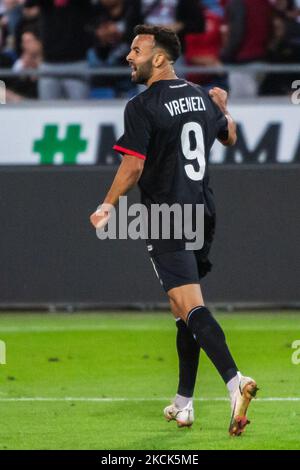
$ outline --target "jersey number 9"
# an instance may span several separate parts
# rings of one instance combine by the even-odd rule
[[[184,166],[186,174],[191,180],[196,181],[200,181],[204,178],[206,164],[205,157],[205,153],[203,133],[202,128],[199,123],[195,122],[189,122],[184,125],[182,131],[181,135],[181,139],[182,151],[185,158],[191,161],[197,159],[198,165],[191,164],[187,164]],[[194,140],[196,144],[192,146],[196,148],[193,148],[192,150],[191,133],[195,134],[194,135]]]

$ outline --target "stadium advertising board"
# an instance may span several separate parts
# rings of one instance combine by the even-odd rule
[[[0,156],[0,165],[57,165],[66,164],[91,165],[96,164],[109,165],[117,163],[120,157],[111,149],[117,138],[121,135],[123,128],[123,113],[125,102],[119,102],[118,104],[102,103],[97,106],[88,104],[84,105],[61,105],[48,107],[44,105],[31,108],[30,113],[30,119],[28,119],[28,107],[4,107],[0,109],[1,116],[0,137],[3,151]],[[263,105],[231,105],[231,111],[238,124],[239,139],[235,147],[224,148],[217,142],[212,149],[211,162],[215,164],[234,163],[266,163],[300,163],[300,132],[299,107],[282,104],[277,105],[272,103]]]

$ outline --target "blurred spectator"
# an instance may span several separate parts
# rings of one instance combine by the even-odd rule
[[[67,78],[51,77],[51,73],[59,71],[62,65],[66,64],[75,71],[86,66],[86,55],[89,45],[89,39],[87,31],[87,27],[92,15],[92,2],[89,0],[25,0],[25,8],[39,7],[41,16],[41,32],[44,55],[44,61],[40,68],[41,71],[49,74],[39,80],[39,97],[44,100],[58,99],[62,98],[81,99],[88,97],[89,91],[89,86],[87,80],[79,78],[75,76]]]
[[[12,60],[16,60],[15,49],[15,35],[16,29],[22,15],[22,9],[21,0],[3,0],[2,7],[2,12],[0,20],[2,49],[6,54],[11,56]]]
[[[133,33],[133,28],[138,21],[138,17],[132,1],[128,0],[100,0],[95,10],[94,46],[88,52],[88,62],[91,67],[112,66],[122,66],[127,65],[126,59],[129,49]],[[129,76],[123,77],[122,76],[114,77],[105,76],[92,78],[92,96],[97,97],[106,97],[111,98],[117,96],[126,96],[133,93],[136,88],[133,85]]]
[[[140,17],[139,23],[160,25],[174,30],[178,35],[182,44],[184,53],[186,34],[203,32],[204,28],[204,21],[202,5],[202,0],[138,0],[136,8],[139,13]],[[180,57],[176,63],[175,70],[177,66],[184,65],[184,57]]]
[[[224,5],[221,0],[202,0],[202,2],[203,8],[219,17],[223,17],[224,15]]]
[[[271,16],[272,10],[269,0],[229,0],[227,7],[228,35],[227,43],[222,52],[221,59],[225,62],[235,64],[253,64],[262,62],[266,59],[268,42],[271,30]],[[252,97],[257,95],[258,91],[258,78],[255,73],[243,73],[235,72],[230,74],[230,88],[233,97]]]
[[[204,21],[202,13],[202,0],[137,0],[136,8],[140,16],[140,23],[160,25],[170,28],[177,32],[182,40],[185,33],[189,32],[201,32],[204,28]]]
[[[0,0],[0,15],[2,15],[5,10],[4,1],[5,0]]]
[[[20,19],[22,14],[23,2],[22,0],[4,0],[5,11],[4,15],[7,17],[8,33],[13,36],[14,36],[16,28],[17,25]]]
[[[22,53],[20,58],[15,63],[13,67],[13,71],[21,72],[25,70],[38,69],[42,61],[42,43],[38,31],[31,29],[23,32],[21,46],[22,44]],[[25,98],[37,98],[38,96],[37,77],[22,76],[21,74],[20,77],[9,80],[8,85],[8,101],[20,101]]]
[[[272,63],[299,63],[300,53],[300,25],[297,6],[294,1],[284,0],[274,0],[275,12],[273,16],[273,20],[272,37],[268,47],[267,60]],[[272,73],[266,76],[260,88],[260,94],[267,95],[276,95],[291,93],[291,83],[299,78],[299,74],[287,73],[278,74]]]
[[[300,0],[294,0],[293,3],[293,8],[288,12],[288,16],[290,14],[292,19],[296,20],[299,24],[300,22]]]
[[[40,37],[39,32],[33,29],[32,30],[28,29],[22,33],[22,43],[21,41],[22,52],[21,57],[14,63],[13,69],[17,71],[22,71],[28,69],[37,69],[42,61],[42,45]]]
[[[178,64],[185,62],[192,65],[217,66],[226,63],[238,65],[264,63],[299,63],[300,51],[300,0],[0,0],[0,67],[12,67],[15,62],[14,70],[26,69],[30,64],[49,74],[38,82],[39,95],[42,99],[63,98],[85,98],[90,95],[88,79],[76,77],[75,71],[85,68],[88,64],[92,67],[121,66],[126,64],[125,58],[129,49],[134,26],[139,23],[158,24],[173,28],[179,35],[183,45],[184,56]],[[263,79],[255,71],[251,73],[232,73],[230,77],[231,91],[234,97],[256,96],[258,90],[262,94],[289,93],[292,80],[299,79],[299,73],[269,74]],[[92,96],[99,97],[130,96],[135,90],[127,76],[106,77],[92,77]],[[226,77],[219,75],[191,74],[186,78],[209,88],[215,85],[227,88]],[[8,80],[23,97],[32,97],[36,95],[37,82],[23,77],[19,80]],[[44,51],[44,61],[39,65],[41,58],[30,56],[30,52],[38,43],[38,27]],[[59,71],[64,64],[74,69],[74,75],[64,79],[51,76],[52,72]]]
[[[217,66],[221,65],[220,58],[220,54],[223,43],[223,32],[224,10],[219,0],[202,0],[203,14],[205,22],[205,31],[202,33],[188,33],[185,37],[185,57],[187,65],[213,66]],[[224,74],[216,75],[205,75],[193,74],[188,76],[188,79],[203,86],[208,89],[214,86],[219,86],[226,89],[228,88],[227,79]]]
[[[295,2],[286,0],[277,0],[274,5],[276,10],[273,16],[273,33],[269,46],[267,59],[273,62],[299,62],[300,52],[300,17],[298,17],[298,13],[300,13],[295,7]]]
[[[22,50],[22,35],[24,31],[33,30],[37,31],[40,27],[40,10],[38,6],[28,8],[23,8],[21,17],[16,27],[15,34],[15,49],[17,57],[20,57]]]
[[[270,0],[270,1],[274,7],[277,13],[281,14],[285,17],[291,19],[297,20],[299,18],[300,21],[300,0]]]

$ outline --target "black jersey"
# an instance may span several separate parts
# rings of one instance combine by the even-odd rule
[[[181,79],[155,81],[148,89],[136,96],[128,102],[125,110],[124,127],[124,134],[113,147],[117,151],[122,154],[132,155],[145,160],[144,170],[139,181],[142,203],[146,205],[149,213],[152,204],[204,204],[206,213],[214,212],[211,194],[208,188],[208,159],[210,150],[217,137],[225,139],[228,134],[228,123],[226,117],[214,103],[206,92],[200,86]],[[150,240],[157,252],[171,251],[183,248],[183,240]]]

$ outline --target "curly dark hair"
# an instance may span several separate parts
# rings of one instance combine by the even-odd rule
[[[145,34],[154,36],[155,44],[158,47],[162,48],[167,54],[170,60],[174,62],[178,59],[181,53],[181,46],[179,38],[175,32],[170,29],[164,27],[149,25],[137,25],[134,29],[134,36]]]

